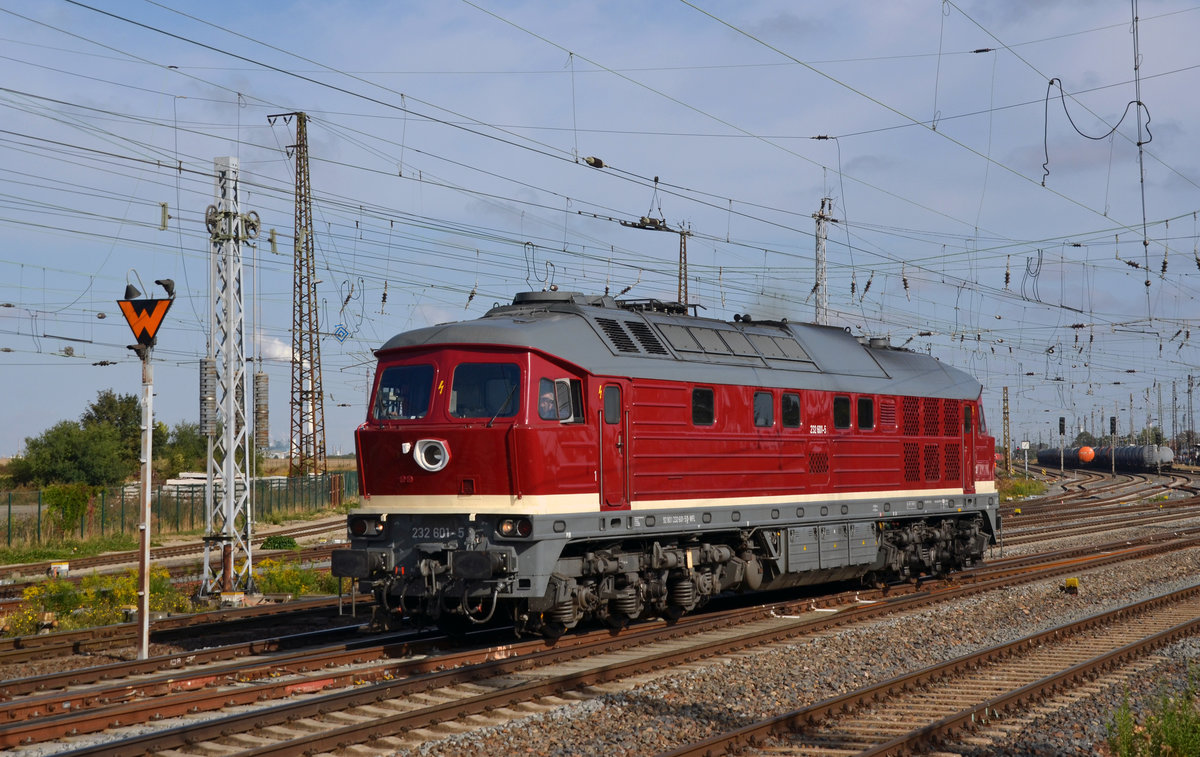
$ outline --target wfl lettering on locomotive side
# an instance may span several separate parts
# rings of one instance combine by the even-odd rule
[[[977,563],[1001,527],[994,481],[994,441],[985,426],[978,380],[933,358],[834,327],[736,316],[732,322],[699,317],[682,304],[557,292],[529,292],[475,320],[438,325],[398,334],[380,348],[368,416],[356,432],[362,506],[348,516],[349,548],[333,552],[333,574],[351,579],[377,599],[376,625],[389,628],[405,618],[455,631],[507,617],[519,632],[554,636],[587,620],[621,625],[634,618],[677,618],[724,592],[764,590],[851,579],[873,582],[945,574]]]

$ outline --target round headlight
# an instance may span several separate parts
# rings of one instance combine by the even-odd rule
[[[422,469],[431,472],[440,471],[449,463],[450,454],[446,443],[440,440],[431,439],[417,441],[413,454],[416,462]]]

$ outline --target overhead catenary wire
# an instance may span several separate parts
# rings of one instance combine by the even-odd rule
[[[332,227],[330,238],[332,245],[342,244],[349,238],[342,233],[347,227],[345,223],[347,209],[358,207],[360,198],[336,198],[329,196],[320,200],[324,205],[325,212],[330,213],[328,217]],[[902,229],[893,237],[877,235],[872,243],[867,241],[871,237],[870,224],[847,225],[846,251],[858,250],[860,245],[877,245],[876,249],[885,249],[888,245],[879,243],[888,239],[897,240],[904,237],[917,238],[913,229]],[[369,244],[365,247],[360,247],[356,261],[336,260],[337,252],[331,251],[332,256],[328,262],[331,267],[348,273],[356,269],[368,274],[374,262],[371,248]],[[1030,240],[1015,239],[998,241],[994,244],[979,244],[979,252],[962,258],[963,262],[969,265],[972,260],[977,261],[986,260],[989,254],[993,256],[1011,254],[1007,252],[996,252],[1001,247],[1009,249],[1015,246],[1029,245]],[[732,247],[740,245],[745,247],[748,251],[753,248],[761,248],[751,236],[744,233],[732,234],[727,230],[718,241],[722,243],[722,250],[727,243]],[[502,193],[479,191],[482,187],[459,184],[453,187],[453,182],[443,182],[453,191],[484,197],[490,195],[496,202],[506,202],[513,198],[505,197]],[[520,236],[513,238],[501,229],[486,230],[482,228],[472,230],[456,229],[452,233],[479,234],[495,238],[496,243],[511,244],[520,241]],[[723,278],[727,280],[730,275],[739,275],[739,267],[748,272],[754,268],[748,260],[744,266],[739,266],[735,260],[734,264],[726,267],[712,266],[714,282]],[[918,274],[917,264],[910,264],[906,272],[916,287],[921,283],[934,283],[934,277],[926,278]],[[799,251],[803,245],[797,244],[795,249],[785,249],[781,252],[786,256],[797,261],[797,266],[803,258]],[[886,294],[888,290],[885,284],[887,274],[885,272],[876,282],[877,286],[872,289],[873,296],[878,291],[882,294]],[[374,215],[386,217],[399,217],[394,208],[376,207]],[[955,252],[952,247],[945,253],[934,253],[930,245],[929,260],[948,260],[948,256]],[[534,210],[539,213],[563,212],[560,203],[556,209],[554,203],[545,203],[545,210]],[[884,270],[900,258],[894,257],[888,262],[886,254],[880,255],[874,251],[867,254],[878,255],[879,259],[885,261],[881,264]],[[721,198],[720,205],[723,211],[731,209],[735,198]],[[456,292],[465,295],[465,288],[450,286],[446,290],[447,294]],[[750,202],[741,197],[737,202],[739,208],[750,206]],[[486,248],[478,254],[485,261],[491,253]],[[187,222],[182,220],[177,226],[186,232]],[[497,253],[495,259],[498,264],[503,261],[503,253]],[[364,162],[352,170],[361,170],[369,168]],[[422,222],[413,216],[409,222],[416,224]],[[559,239],[559,247],[574,246],[574,238],[569,245],[563,245]],[[904,329],[905,324],[897,318],[897,326]],[[245,139],[238,138],[235,142],[240,145],[245,143]],[[587,254],[586,245],[578,251],[582,254]],[[597,239],[596,249],[601,249],[602,241]],[[854,317],[860,321],[866,317],[860,314]],[[423,186],[432,186],[432,182],[424,181]],[[461,308],[461,299],[456,298],[457,306]],[[798,237],[804,231],[797,228],[796,232]],[[729,291],[737,291],[736,282]],[[202,177],[197,173],[197,182],[202,182]],[[372,219],[368,218],[363,222],[370,225]],[[985,230],[976,236],[987,236]],[[496,294],[504,294],[502,286]],[[385,155],[381,153],[380,160],[386,160]],[[911,257],[918,258],[923,256],[919,253]],[[882,231],[884,224],[878,224],[878,228]],[[599,256],[603,260],[612,256]],[[479,299],[484,300],[487,295],[481,295]],[[527,207],[535,208],[537,204],[532,204]],[[940,270],[940,263],[933,270]],[[1187,281],[1180,280],[1180,284],[1187,284]],[[187,179],[181,179],[185,187]],[[402,140],[402,144],[407,144],[408,140]],[[839,176],[845,175],[839,169]],[[852,267],[847,275],[852,275]],[[710,238],[717,235],[707,234]],[[577,230],[572,227],[572,234]],[[698,233],[705,233],[702,228]],[[925,244],[929,244],[927,236]],[[364,240],[365,245],[370,240]],[[380,260],[388,258],[381,256]],[[693,267],[698,265],[693,262]],[[402,114],[406,118],[408,114]],[[203,126],[199,130],[205,130]],[[664,189],[668,185],[664,183]],[[189,255],[189,259],[195,259]],[[445,269],[450,270],[452,266]],[[700,275],[704,275],[701,270]]]

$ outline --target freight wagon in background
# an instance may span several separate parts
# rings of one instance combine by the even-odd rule
[[[887,339],[856,338],[843,328],[735,316],[733,322],[698,317],[682,304],[551,291],[522,293],[476,320],[443,324],[396,335],[377,351],[378,365],[368,417],[356,432],[362,506],[348,516],[349,548],[333,552],[332,569],[378,599],[377,626],[393,626],[403,617],[456,631],[503,616],[519,631],[555,636],[589,618],[619,626],[637,617],[678,617],[723,592],[771,589],[849,579],[874,582],[948,573],[977,563],[1000,532],[994,477],[994,441],[985,427],[978,380],[929,356],[889,346]]]
[[[1087,468],[1103,470],[1114,470],[1141,472],[1157,472],[1171,469],[1175,461],[1175,454],[1169,447],[1162,445],[1131,445],[1127,446],[1099,446],[1095,447],[1085,446],[1069,448],[1050,448],[1039,450],[1037,454],[1038,465],[1048,467]]]

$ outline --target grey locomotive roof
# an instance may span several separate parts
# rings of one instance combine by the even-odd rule
[[[911,396],[915,395],[974,400],[980,395],[981,384],[970,375],[923,354],[892,348],[877,339],[864,344],[843,329],[804,323],[752,321],[748,316],[729,322],[688,315],[684,306],[653,301],[619,303],[609,296],[588,296],[572,292],[530,292],[517,294],[512,305],[494,307],[482,319],[443,324],[398,334],[385,343],[379,353],[401,348],[440,345],[501,345],[538,350],[600,375],[770,387],[831,390]]]

